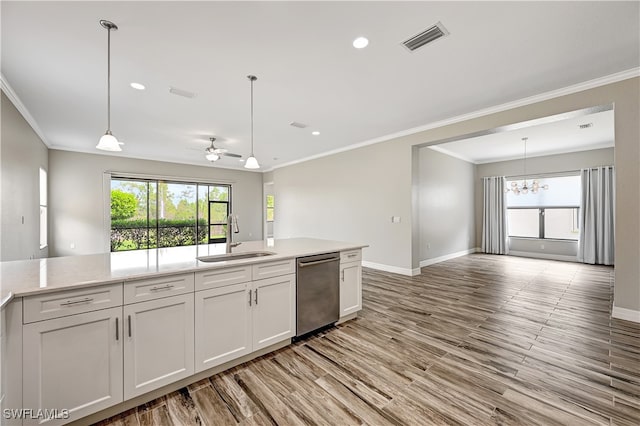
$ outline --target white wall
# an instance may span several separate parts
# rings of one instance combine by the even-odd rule
[[[476,245],[475,222],[475,189],[474,182],[475,166],[471,163],[449,156],[426,147],[419,149],[419,209],[420,259],[423,264],[428,260],[474,249]]]
[[[288,220],[276,224],[276,235],[280,237],[311,232],[317,236],[359,241],[371,244],[371,248],[364,251],[364,259],[412,271],[419,267],[419,228],[414,206],[417,201],[416,183],[418,171],[415,166],[416,146],[430,145],[449,138],[458,138],[504,126],[600,105],[615,104],[616,228],[616,280],[614,290],[614,303],[616,307],[640,313],[640,233],[640,167],[640,128],[637,123],[640,112],[640,78],[629,79],[493,113],[416,133],[330,156],[280,168],[274,171],[276,195],[280,201],[279,217]],[[403,223],[391,225],[389,216],[394,214],[402,216]],[[384,195],[384,203],[375,196],[376,188],[381,188]],[[353,209],[349,212],[344,205],[352,205]],[[300,196],[299,204],[293,201]]]
[[[583,168],[614,164],[614,147],[594,150],[547,156],[527,158],[527,171],[529,175],[556,173],[577,170]],[[509,242],[510,251],[514,254],[553,259],[577,261],[577,249],[578,243],[573,241],[557,241],[511,238]],[[520,176],[523,171],[523,160],[512,160],[493,163],[481,164],[476,167],[475,189],[476,193],[475,218],[476,224],[476,240],[480,243],[482,232],[482,187],[481,178],[488,176]]]
[[[49,159],[50,239],[50,256],[57,256],[89,254],[108,251],[108,235],[104,221],[104,213],[109,207],[103,194],[103,175],[105,171],[153,175],[163,177],[199,178],[213,182],[232,183],[232,210],[239,217],[240,233],[235,239],[239,241],[258,240],[262,239],[262,177],[260,173],[220,168],[124,158],[116,156],[78,153],[50,149]],[[73,243],[76,249],[70,248]]]
[[[47,257],[48,248],[40,249],[39,228],[40,213],[39,204],[39,168],[48,169],[48,149],[3,92],[1,98],[1,123],[0,168],[2,177],[1,182],[1,233],[0,241],[2,261]]]
[[[364,261],[391,266],[397,271],[408,273],[412,270],[411,236],[411,195],[412,191],[411,168],[404,165],[411,164],[411,150],[398,151],[392,144],[382,143],[274,170],[273,177],[276,206],[275,227],[275,238],[302,237],[311,237],[356,242],[370,245],[363,251]],[[391,223],[392,216],[400,216],[400,223]]]

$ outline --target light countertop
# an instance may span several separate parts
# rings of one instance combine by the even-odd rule
[[[196,257],[225,254],[225,244],[215,244],[129,251],[78,256],[59,257],[31,260],[0,262],[0,306],[3,306],[13,298],[60,290],[105,284],[184,272],[191,272],[222,268],[235,265],[259,263],[330,252],[362,248],[367,245],[346,242],[306,238],[242,242],[240,246],[233,248],[233,253],[260,251],[274,252],[276,254],[264,257],[232,260],[212,263],[198,261]]]

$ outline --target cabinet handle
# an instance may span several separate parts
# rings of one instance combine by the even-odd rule
[[[128,336],[130,337],[132,336],[131,319],[131,315],[128,315]]]
[[[117,316],[115,319],[116,337],[116,341],[120,340],[119,339],[119,319]]]
[[[352,258],[357,256],[357,254],[350,254],[346,257]]]
[[[252,291],[250,288],[249,293],[249,306],[252,306]]]
[[[89,303],[93,301],[95,299],[91,298],[87,297],[88,298],[80,299],[82,300],[69,301],[61,303],[60,302],[60,306],[70,306],[83,303]]]
[[[341,281],[344,281],[345,270],[343,269],[341,272]]]
[[[258,290],[256,287],[255,292],[255,304],[258,305]]]
[[[168,290],[174,287],[174,285],[172,284],[168,284],[164,286],[154,287],[151,288],[150,291],[159,291]]]

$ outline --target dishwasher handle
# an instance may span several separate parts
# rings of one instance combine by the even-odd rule
[[[331,262],[340,260],[339,259],[339,257],[334,257],[330,258],[316,261],[305,262],[301,261],[298,262],[298,267],[302,268],[304,267],[316,265]]]

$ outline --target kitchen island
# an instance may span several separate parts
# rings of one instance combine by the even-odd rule
[[[353,318],[361,306],[361,244],[315,239],[296,239],[244,242],[233,250],[233,254],[267,252],[266,256],[204,262],[196,258],[224,255],[225,244],[192,246],[0,263],[3,330],[2,409],[48,410],[59,417],[48,424],[64,424],[71,421],[89,422],[114,414],[256,357],[288,345],[296,332],[296,258],[330,252],[340,252],[340,322]],[[24,424],[31,424],[34,419],[25,419]],[[15,419],[8,424],[22,424]]]

